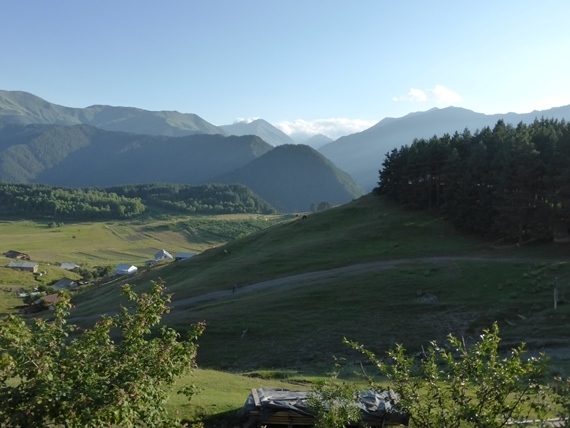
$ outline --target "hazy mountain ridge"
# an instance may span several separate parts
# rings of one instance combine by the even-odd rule
[[[343,204],[363,195],[364,191],[349,175],[339,169],[331,162],[311,147],[304,145],[281,145],[268,152],[244,166],[230,173],[218,177],[215,181],[223,183],[231,183],[235,182],[244,184],[279,210],[299,212],[308,211],[312,203],[318,203],[324,201],[334,204]]]
[[[178,136],[197,134],[216,134],[227,135],[225,131],[211,124],[195,114],[181,113],[174,111],[151,111],[130,107],[117,107],[102,105],[95,105],[84,108],[76,108],[66,107],[51,103],[41,98],[29,93],[21,91],[0,91],[0,120],[6,123],[23,125],[37,124],[77,125],[82,124],[94,126],[105,130],[130,132],[140,134]]]
[[[487,115],[462,108],[452,107],[441,109],[436,108],[423,112],[411,113],[401,118],[386,118],[367,130],[340,138],[320,148],[319,151],[339,167],[350,174],[365,190],[369,191],[377,185],[378,177],[378,171],[381,167],[385,154],[395,148],[411,144],[415,138],[429,138],[435,135],[441,136],[446,133],[462,132],[466,127],[472,132],[487,126],[493,127],[500,118],[507,123],[515,125],[520,122],[529,123],[538,118],[570,119],[570,106],[565,106],[542,111],[536,111],[525,114],[512,113]]]
[[[214,134],[243,136],[244,135],[256,135],[273,146],[300,143],[309,145],[315,148],[332,141],[328,137],[321,135],[300,134],[293,138],[263,119],[259,119],[249,122],[243,121],[228,125],[216,126],[208,122],[195,114],[172,111],[152,111],[131,107],[100,105],[94,105],[83,108],[73,108],[54,104],[32,94],[22,91],[8,91],[0,90],[0,121],[9,124],[27,125],[31,124],[78,125],[82,124],[89,125],[110,131],[119,131],[150,135],[181,136],[196,134]]]
[[[0,180],[22,183],[40,183],[60,186],[83,187],[155,182],[159,181],[192,184],[201,184],[222,173],[228,172],[244,165],[273,148],[256,136],[228,137],[217,135],[200,134],[181,137],[154,136],[104,130],[86,125],[65,126],[55,125],[9,125],[0,128]]]
[[[119,130],[141,134],[141,139],[130,143],[138,147],[144,142],[144,135],[165,135],[170,136],[204,134],[229,134],[256,135],[266,143],[278,145],[287,144],[303,135],[307,144],[318,148],[328,137],[318,135],[308,139],[306,134],[294,134],[290,137],[263,119],[218,127],[208,123],[196,115],[173,112],[152,112],[140,109],[127,107],[93,106],[82,109],[69,108],[50,103],[29,93],[17,91],[0,91],[0,130],[8,132],[10,124],[47,123],[66,125],[88,124],[101,129]],[[412,143],[415,138],[429,138],[447,133],[462,132],[466,127],[472,132],[487,126],[492,127],[500,119],[512,124],[522,122],[529,123],[540,117],[560,119],[570,119],[570,105],[524,114],[513,113],[486,115],[462,108],[451,107],[411,113],[401,118],[385,118],[365,131],[345,136],[323,145],[318,150],[337,167],[351,175],[365,191],[371,191],[377,184],[379,170],[386,154],[393,149]],[[5,147],[6,143],[0,138],[0,179],[31,181],[42,171],[38,179],[54,179],[55,171],[49,162],[58,162],[59,150],[66,151],[65,146],[86,144],[84,136],[79,135],[75,141],[63,139],[53,145],[57,153],[48,153],[36,144],[28,146],[31,129],[14,132],[11,146],[15,146],[17,140],[26,147]],[[186,180],[193,174],[181,173],[184,156],[200,157],[206,154],[195,147],[196,152],[186,152],[178,147],[176,143],[169,144],[169,154],[177,158],[173,162],[175,166],[166,175],[169,181]],[[207,160],[191,165],[195,173],[200,172],[201,176],[213,177],[229,173],[245,165],[223,156],[216,160],[226,169],[222,172]],[[108,181],[113,175],[117,180],[117,172],[123,167],[117,155],[108,162],[102,162],[98,165],[99,171],[106,171]],[[72,160],[82,155],[74,154],[64,165],[68,171],[80,176],[86,174]],[[165,152],[156,148],[153,155],[165,163]],[[129,158],[141,163],[142,152],[132,152]],[[141,173],[135,177],[159,176],[150,170],[145,174]],[[262,155],[267,151],[267,147],[256,152],[256,157]],[[102,183],[97,185],[125,184],[123,180],[118,183]],[[58,185],[65,185],[62,177],[58,177]],[[99,155],[95,153],[93,159],[96,164]],[[124,152],[135,148],[123,147]],[[105,150],[115,150],[113,146]]]
[[[285,144],[295,144],[294,140],[286,134],[263,119],[258,119],[251,122],[239,122],[229,125],[223,125],[219,127],[229,135],[235,135],[239,136],[246,135],[256,135],[258,136],[268,143],[274,146]]]
[[[317,134],[309,137],[303,140],[297,141],[300,144],[304,144],[314,148],[317,149],[327,144],[332,142],[334,140],[323,134]]]
[[[37,183],[66,187],[106,187],[130,184],[161,183],[199,184],[221,182],[220,177],[226,176],[224,183],[246,185],[255,192],[262,191],[269,203],[279,202],[275,208],[287,212],[309,210],[311,203],[325,201],[335,204],[347,202],[363,194],[362,190],[348,175],[337,168],[320,154],[307,146],[284,145],[274,148],[257,136],[229,136],[201,134],[178,137],[146,135],[105,130],[87,125],[8,125],[0,123],[0,181],[23,183]],[[276,150],[270,157],[264,156]]]

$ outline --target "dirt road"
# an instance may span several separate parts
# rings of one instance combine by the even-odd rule
[[[190,308],[203,302],[224,299],[230,299],[244,294],[275,287],[299,287],[315,280],[324,280],[331,278],[347,277],[382,271],[388,269],[392,269],[402,265],[417,263],[422,264],[443,264],[466,261],[470,262],[525,263],[531,264],[545,261],[536,259],[504,258],[476,257],[472,256],[442,256],[438,257],[410,258],[378,261],[355,264],[327,270],[316,271],[288,276],[239,287],[234,290],[230,283],[228,289],[210,292],[200,295],[177,300],[175,293],[171,306],[173,311]],[[69,317],[68,322],[85,325],[94,322],[99,319],[100,315]],[[114,313],[106,313],[110,316]]]
[[[308,282],[315,280],[325,280],[329,278],[347,277],[369,273],[379,272],[383,270],[390,269],[403,265],[416,263],[427,264],[442,264],[465,261],[476,262],[508,262],[519,263],[523,262],[534,263],[539,262],[539,260],[508,258],[491,258],[467,256],[461,257],[441,256],[443,257],[410,258],[379,261],[355,264],[333,269],[298,274],[261,282],[237,288],[234,293],[233,287],[226,290],[212,292],[201,295],[173,301],[172,308],[186,308],[205,301],[221,299],[274,287],[285,287],[300,286]]]

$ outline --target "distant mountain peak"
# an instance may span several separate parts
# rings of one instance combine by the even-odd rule
[[[223,125],[218,128],[220,128],[230,135],[257,135],[266,142],[274,146],[278,146],[284,144],[291,144],[295,142],[286,134],[263,119],[259,118],[252,121],[243,121],[228,125]]]
[[[211,124],[195,114],[186,114],[169,111],[149,111],[134,107],[99,105],[94,105],[84,108],[76,108],[66,107],[51,103],[32,94],[22,91],[6,91],[0,90],[0,120],[6,123],[19,124],[47,124],[70,125],[86,124],[110,131],[121,131],[139,134],[173,136],[177,136],[197,134],[226,134],[223,130]]]
[[[279,210],[285,212],[299,212],[308,211],[312,203],[329,202],[334,205],[345,203],[364,194],[363,190],[346,172],[342,171],[329,160],[317,151],[309,146],[301,144],[285,144],[276,147],[255,159],[243,167],[215,179],[223,183],[243,183]]]
[[[467,128],[472,132],[488,127],[493,127],[499,119],[514,125],[520,122],[531,123],[536,117],[570,120],[570,106],[560,107],[523,114],[508,113],[488,115],[460,107],[451,106],[443,108],[435,107],[429,110],[410,113],[400,118],[386,118],[364,131],[343,137],[320,148],[319,151],[341,168],[351,174],[365,190],[372,190],[378,183],[378,171],[381,167],[385,155],[393,149],[399,148],[404,145],[410,145],[414,139],[427,138],[460,132]]]

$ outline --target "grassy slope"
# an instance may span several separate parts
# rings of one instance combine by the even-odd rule
[[[46,223],[27,221],[0,221],[0,254],[10,250],[17,250],[30,254],[31,260],[40,264],[40,271],[47,271],[46,275],[38,277],[29,272],[19,271],[6,267],[11,260],[0,255],[0,314],[15,312],[15,306],[21,305],[22,301],[16,297],[15,290],[21,287],[28,289],[41,284],[50,284],[64,277],[79,279],[77,274],[63,270],[57,267],[61,262],[73,262],[89,268],[99,265],[114,265],[126,262],[141,266],[160,249],[164,248],[171,252],[199,252],[222,244],[244,232],[249,232],[266,226],[280,220],[281,216],[265,216],[241,214],[233,215],[178,217],[167,220],[150,220],[143,222],[113,222],[67,223],[57,228],[49,228]]]
[[[265,227],[264,223],[270,223],[281,217],[278,216],[244,215],[230,216],[210,216],[174,217],[170,219],[127,222],[115,222],[67,223],[59,227],[49,228],[46,223],[27,221],[0,221],[1,253],[10,250],[22,251],[30,255],[32,261],[48,263],[71,262],[88,266],[124,263],[142,264],[153,257],[157,250],[164,248],[171,252],[199,252],[224,243],[233,237],[234,229],[240,230],[249,225],[252,229]],[[231,226],[236,223],[242,223],[236,228]],[[6,283],[0,276],[0,284]]]
[[[207,331],[200,341],[199,363],[203,366],[234,370],[277,367],[301,370],[329,369],[333,355],[354,356],[340,343],[343,336],[360,341],[379,352],[399,341],[415,349],[432,339],[443,339],[448,332],[470,336],[497,320],[507,340],[528,340],[533,346],[566,344],[567,306],[552,310],[552,287],[557,280],[562,292],[570,276],[570,271],[563,261],[569,250],[552,244],[502,248],[491,243],[461,235],[440,220],[415,212],[404,212],[379,198],[368,196],[344,206],[268,228],[219,248],[211,249],[186,262],[175,263],[129,280],[143,289],[150,279],[163,279],[174,296],[174,301],[216,290],[225,290],[228,295],[224,299],[176,307],[165,321],[183,331],[189,323],[204,319],[208,324]],[[414,261],[389,269],[322,279],[304,280],[297,284],[245,293],[239,291],[249,284],[299,273],[345,266],[365,261],[459,255],[490,258],[488,261],[457,261],[442,263]],[[75,316],[87,316],[88,321],[101,312],[114,310],[120,301],[116,284],[88,291],[77,297]],[[424,294],[434,294],[438,302],[427,304],[419,301]],[[234,283],[239,285],[237,294],[228,293]]]
[[[415,212],[404,212],[379,198],[367,196],[347,205],[271,227],[222,247],[210,249],[188,261],[171,264],[128,280],[143,289],[150,279],[163,278],[177,300],[215,290],[226,290],[227,296],[223,299],[175,308],[165,321],[183,331],[191,321],[207,320],[207,331],[199,342],[198,362],[202,368],[193,378],[180,379],[180,383],[194,382],[203,389],[191,404],[185,404],[175,393],[169,406],[184,417],[224,413],[241,407],[252,387],[271,386],[305,389],[294,378],[291,383],[239,376],[239,372],[272,368],[294,370],[303,382],[332,369],[333,357],[347,357],[349,362],[357,366],[361,359],[341,344],[342,336],[359,341],[379,353],[399,341],[416,350],[430,339],[442,339],[449,332],[464,334],[467,339],[497,319],[506,341],[528,340],[534,347],[563,343],[567,337],[569,305],[562,305],[555,312],[552,308],[552,288],[556,283],[564,294],[570,278],[567,247],[550,244],[515,247],[492,243],[459,234],[440,220]],[[301,281],[295,284],[247,293],[245,287],[260,281],[300,273],[352,265],[365,261],[459,255],[488,257],[488,261],[456,261],[445,263],[411,261],[386,269]],[[120,300],[116,282],[85,291],[75,298],[77,306],[73,316],[88,316],[114,310]],[[176,225],[165,228],[154,223],[147,231],[176,233],[179,229]],[[428,294],[438,296],[436,303],[420,303],[419,298]],[[122,229],[136,226],[124,224],[117,231],[118,235],[131,236]],[[236,282],[241,287],[234,295],[229,291]],[[231,371],[235,374],[203,369],[209,367]],[[26,250],[20,246],[8,245],[15,249]]]
[[[72,223],[67,223],[60,227],[48,228],[46,224],[28,221],[19,222],[0,222],[0,229],[3,251],[10,249],[26,252],[33,261],[40,261],[53,263],[62,262],[72,262],[94,266],[123,262],[140,263],[151,258],[157,250],[166,247],[171,251],[198,251],[207,244],[190,243],[183,235],[166,231],[162,233],[152,233],[147,230],[148,225],[116,222]]]

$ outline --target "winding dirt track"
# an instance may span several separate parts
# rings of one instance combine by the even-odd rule
[[[200,295],[178,300],[174,299],[171,303],[172,311],[179,309],[187,309],[203,302],[237,297],[246,293],[277,287],[294,287],[302,286],[312,281],[319,280],[325,280],[329,278],[349,277],[368,273],[372,273],[394,268],[403,265],[416,263],[423,264],[445,264],[466,261],[470,262],[525,263],[531,264],[546,261],[539,259],[517,258],[498,258],[467,256],[441,256],[439,257],[409,258],[378,261],[362,263],[327,270],[315,271],[283,277],[236,288],[235,292],[229,284],[228,289],[210,292]],[[99,319],[100,315],[70,317],[67,322],[84,324],[92,323]],[[114,313],[106,313],[110,316]]]
[[[189,307],[197,303],[212,300],[217,300],[229,297],[242,294],[274,287],[286,287],[299,286],[306,282],[331,278],[346,277],[377,272],[388,269],[394,268],[401,265],[417,263],[426,264],[443,264],[462,261],[479,262],[535,263],[544,260],[509,258],[492,258],[467,256],[463,257],[441,256],[443,257],[409,258],[379,261],[356,264],[328,270],[316,271],[288,276],[244,286],[237,289],[234,294],[233,289],[212,292],[201,295],[173,301],[171,305],[174,308]]]

